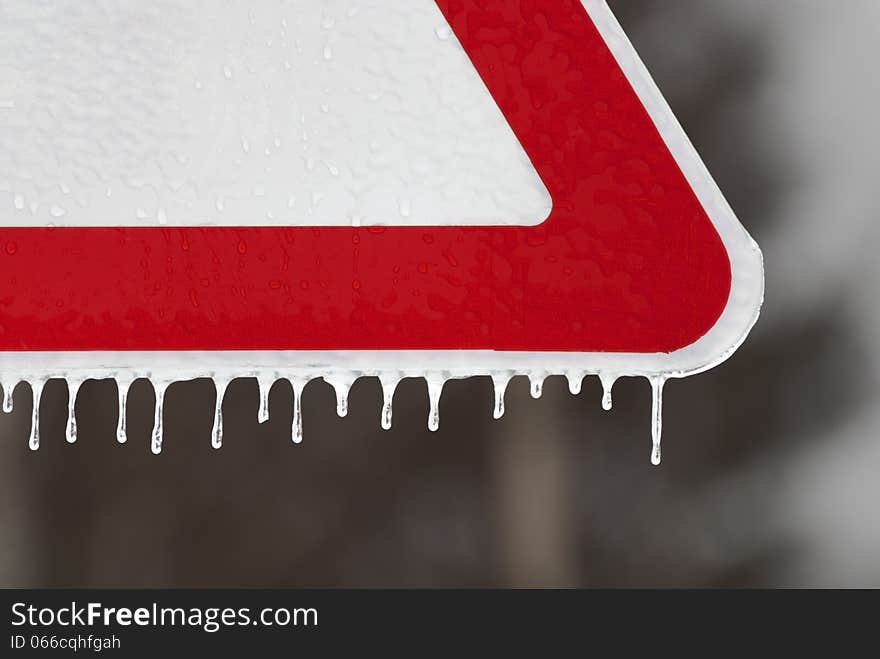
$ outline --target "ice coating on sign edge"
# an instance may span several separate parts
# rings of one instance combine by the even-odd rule
[[[264,423],[268,418],[268,393],[274,383],[281,379],[289,379],[293,390],[293,406],[291,436],[293,442],[299,444],[303,440],[301,398],[303,386],[314,378],[292,376],[285,378],[277,372],[241,376],[257,380],[260,402],[257,417],[258,423]],[[547,372],[534,375],[503,372],[490,375],[494,392],[493,419],[501,419],[504,414],[504,396],[510,380],[518,374],[529,377],[531,395],[536,398],[540,397]],[[162,452],[164,440],[164,407],[167,388],[177,380],[145,377],[151,381],[155,393],[154,416],[151,438],[151,452],[156,455]],[[662,429],[662,396],[666,377],[662,375],[648,376],[652,391],[652,463],[659,466]],[[433,432],[439,431],[440,423],[439,406],[445,384],[456,377],[441,373],[424,376],[427,386],[429,409],[427,428]],[[231,376],[212,375],[216,393],[210,444],[216,449],[222,448],[223,426],[222,406]],[[381,374],[377,376],[381,385],[383,402],[380,412],[380,425],[384,431],[391,428],[393,395],[401,379],[408,376],[399,372],[392,374]],[[42,390],[48,378],[43,379],[22,377],[19,381],[29,382],[33,392],[31,429],[29,447],[36,451],[40,446],[39,413]],[[68,379],[68,397],[66,431],[66,442],[76,442],[76,402],[78,391],[87,379]],[[127,441],[126,418],[128,392],[132,381],[117,377],[118,405],[117,441],[122,444]],[[341,418],[347,412],[347,400],[350,387],[358,377],[373,377],[367,374],[348,380],[329,377],[322,378],[335,388],[337,399],[337,412]],[[618,376],[605,373],[598,373],[603,388],[602,407],[609,410],[611,390]],[[578,376],[568,373],[566,377],[573,395],[580,393],[582,380],[587,373]],[[10,401],[14,385],[5,379],[2,383],[4,402]],[[12,411],[11,405],[2,409],[7,413]]]

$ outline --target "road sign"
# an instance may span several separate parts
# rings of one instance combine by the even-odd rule
[[[158,389],[154,451],[161,448],[161,403],[165,385],[174,380],[213,375],[222,389],[231,376],[290,377],[297,395],[307,380],[321,375],[337,385],[342,413],[348,384],[360,375],[378,375],[390,390],[401,376],[427,376],[435,425],[443,380],[489,374],[498,382],[497,413],[508,377],[527,373],[539,387],[546,374],[566,374],[576,391],[584,374],[647,376],[655,391],[655,460],[659,460],[660,400],[664,379],[700,372],[722,361],[741,344],[756,319],[764,288],[760,251],[736,219],[603,0],[412,0],[290,3],[274,0],[216,9],[212,3],[156,0],[133,7],[106,6],[100,13],[63,2],[45,10],[4,6],[0,32],[0,131],[0,295],[0,369],[6,382],[65,376],[73,381],[117,375],[123,386],[136,376],[151,376]],[[41,31],[31,30],[38,10]]]

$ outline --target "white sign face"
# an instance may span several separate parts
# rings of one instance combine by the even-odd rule
[[[549,194],[434,0],[299,1],[265,0],[220,3],[209,0],[81,1],[0,1],[0,226],[304,225],[310,226],[539,224],[552,209]]]

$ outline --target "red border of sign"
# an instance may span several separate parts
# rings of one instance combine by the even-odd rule
[[[602,353],[669,353],[693,344],[711,329],[727,306],[731,289],[731,261],[713,222],[584,6],[575,0],[437,0],[440,7],[545,184],[554,206],[546,222],[534,227],[396,227],[4,228],[0,234],[0,351],[176,351],[477,350]]]

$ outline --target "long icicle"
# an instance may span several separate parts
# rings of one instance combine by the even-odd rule
[[[214,379],[216,395],[215,396],[215,406],[214,415],[211,438],[212,447],[218,449],[222,447],[223,437],[223,420],[222,407],[225,393],[229,383],[229,379],[222,379],[215,377]]]
[[[32,419],[30,436],[29,441],[29,445],[30,449],[35,451],[39,449],[40,443],[40,431],[39,427],[40,415],[40,403],[43,387],[45,383],[43,380],[35,380],[31,383],[32,393]]]
[[[584,372],[568,372],[566,376],[568,383],[570,393],[575,396],[580,394],[582,390],[582,385],[585,374]]]
[[[127,440],[127,400],[129,389],[131,385],[131,381],[127,379],[121,379],[116,377],[118,400],[118,416],[116,434],[117,442],[123,445]]]
[[[663,391],[666,379],[661,376],[654,376],[650,378],[652,389],[652,453],[651,460],[652,464],[656,466],[660,465],[662,457],[661,449],[662,431]]]
[[[293,443],[298,444],[303,441],[302,410],[301,407],[301,399],[303,386],[303,382],[298,379],[290,379],[293,393],[293,411],[291,435]]]
[[[68,443],[75,443],[77,439],[76,406],[76,402],[78,394],[82,381],[69,378],[67,379],[68,391],[68,396],[67,423],[65,433],[65,438]]]
[[[166,389],[170,384],[166,381],[154,382],[155,401],[154,410],[154,422],[152,435],[151,448],[152,453],[156,455],[160,454],[163,446],[164,418],[164,406]]]

